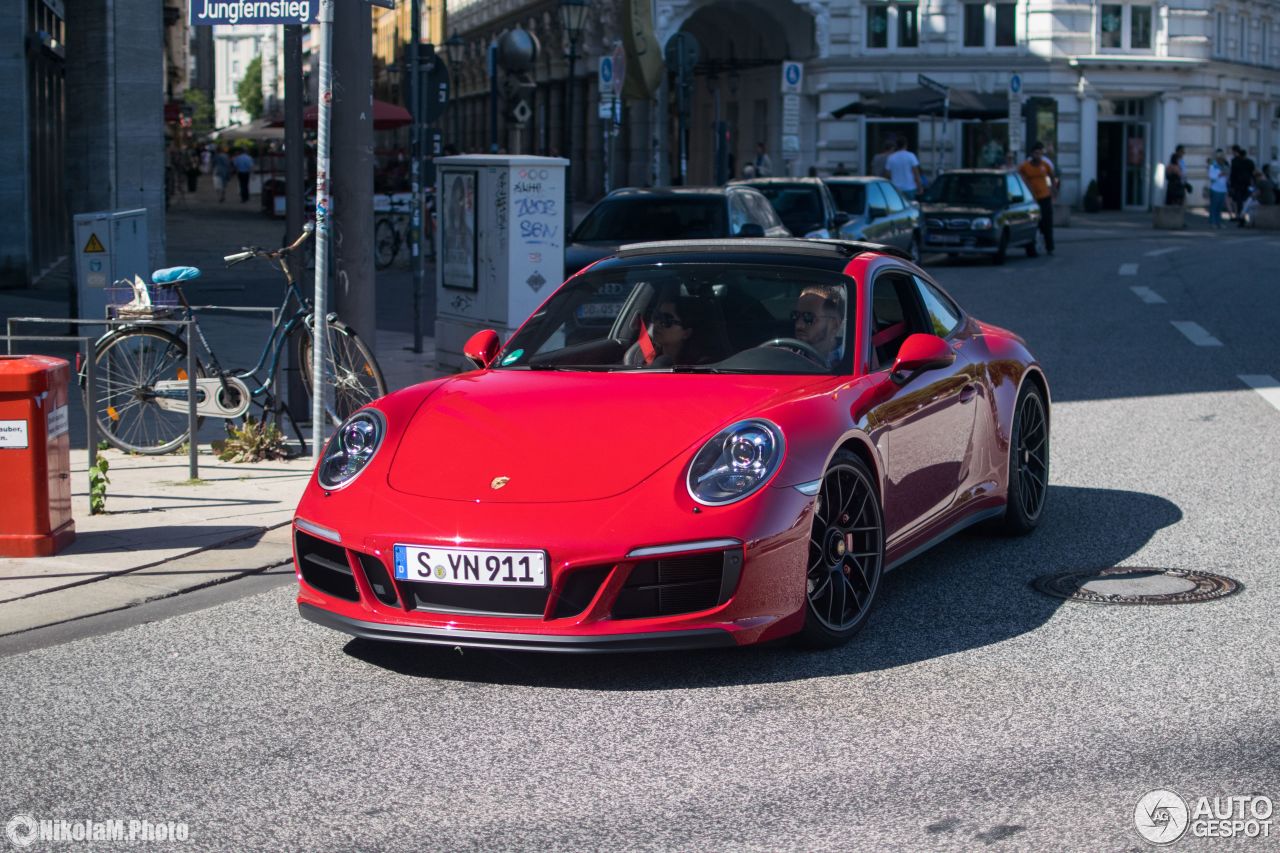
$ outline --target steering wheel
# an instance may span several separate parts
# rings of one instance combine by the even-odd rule
[[[775,347],[797,353],[813,361],[823,367],[827,367],[827,360],[818,350],[811,345],[796,338],[780,337],[761,343],[757,348]]]

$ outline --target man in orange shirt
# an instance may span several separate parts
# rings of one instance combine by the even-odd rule
[[[1044,145],[1037,141],[1032,146],[1029,158],[1018,167],[1018,171],[1030,189],[1034,198],[1038,202],[1041,212],[1039,227],[1043,235],[1045,248],[1049,255],[1054,254],[1053,221],[1053,201],[1058,182],[1053,169],[1044,158]]]

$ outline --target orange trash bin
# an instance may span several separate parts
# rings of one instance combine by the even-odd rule
[[[41,356],[0,356],[0,484],[6,495],[4,511],[0,511],[0,556],[16,557],[49,556],[71,543],[75,537],[71,506],[69,414],[68,405],[69,363],[63,359]]]

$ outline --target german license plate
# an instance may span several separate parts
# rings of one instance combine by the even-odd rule
[[[395,544],[394,549],[395,579],[415,582],[470,586],[545,588],[547,584],[546,555],[543,551],[524,550],[516,551],[449,548],[403,544]]]
[[[927,238],[927,242],[942,244],[958,244],[961,239],[958,235],[936,235],[930,234]]]

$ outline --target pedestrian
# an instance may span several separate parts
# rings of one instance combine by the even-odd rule
[[[756,144],[757,153],[754,163],[756,177],[770,177],[773,173],[771,161],[766,149],[765,143],[761,141]]]
[[[881,146],[881,150],[873,156],[868,174],[875,177],[886,177],[886,162],[888,158],[894,151],[896,142],[896,137],[889,135],[884,140]]]
[[[183,153],[186,160],[186,167],[187,191],[194,194],[198,188],[198,181],[201,171],[201,166],[199,154],[194,150],[189,149]]]
[[[1169,206],[1181,206],[1185,204],[1186,195],[1183,168],[1181,164],[1183,160],[1183,146],[1179,146],[1171,156],[1165,172],[1166,182],[1166,191],[1164,205]]]
[[[908,203],[915,201],[917,194],[923,187],[923,179],[920,171],[918,157],[907,148],[906,136],[898,138],[894,152],[886,158],[884,176],[888,177]]]
[[[1039,205],[1041,213],[1039,227],[1044,239],[1045,248],[1048,255],[1053,255],[1055,247],[1053,232],[1053,203],[1057,180],[1054,170],[1044,158],[1044,145],[1037,141],[1032,146],[1029,158],[1019,166],[1018,171],[1031,190],[1033,196]]]
[[[249,185],[254,163],[253,158],[244,149],[231,160],[239,182],[240,199],[243,204],[249,200]]]
[[[1209,218],[1209,225],[1214,228],[1222,228],[1222,214],[1226,201],[1228,186],[1229,165],[1222,149],[1217,149],[1208,164]]]
[[[231,161],[225,146],[220,146],[214,155],[212,161],[213,184],[218,196],[218,202],[225,202],[227,186],[230,180],[233,171]]]
[[[843,162],[838,162],[833,172],[833,176],[848,176],[849,174],[848,170]]]
[[[1229,187],[1229,194],[1235,203],[1237,212],[1236,219],[1238,227],[1245,227],[1245,205],[1251,196],[1253,177],[1256,167],[1254,163],[1247,155],[1247,149],[1238,145],[1233,145],[1234,156],[1231,161],[1228,183]]]

